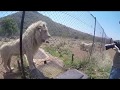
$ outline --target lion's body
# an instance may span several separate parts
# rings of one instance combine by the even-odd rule
[[[36,52],[40,46],[44,41],[50,37],[50,33],[49,35],[48,30],[46,26],[46,23],[42,21],[37,21],[39,22],[36,22],[30,25],[27,29],[23,35],[22,41],[23,45],[22,43],[22,48],[23,54],[26,54],[28,62],[29,62],[30,69],[33,69],[34,68],[33,61],[33,57]],[[7,42],[9,43],[3,44],[0,48],[1,56],[3,63],[4,61],[4,66],[6,70],[6,71],[10,71],[11,67],[10,69],[10,65],[11,57],[14,55],[19,55],[20,53],[20,40],[18,39],[11,42]]]

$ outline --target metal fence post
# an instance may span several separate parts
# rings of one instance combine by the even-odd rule
[[[103,48],[103,33],[105,32],[102,32],[102,34],[101,45],[100,52],[102,52]]]
[[[92,47],[90,53],[90,58],[93,52],[93,48],[95,40],[95,36],[96,28],[96,17],[93,16],[94,20],[95,19],[94,32],[93,40]]]
[[[21,24],[20,31],[20,54],[21,64],[22,74],[22,78],[25,79],[26,79],[25,73],[24,69],[23,60],[22,47],[22,39],[23,27],[25,14],[25,11],[23,11],[22,14]]]

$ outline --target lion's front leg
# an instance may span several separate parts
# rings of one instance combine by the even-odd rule
[[[8,60],[3,60],[4,62],[3,66],[4,66],[6,72],[10,72],[10,71],[7,64]]]
[[[9,69],[9,72],[12,72],[14,69],[15,68],[10,66],[11,60],[11,56],[8,60],[7,65]]]
[[[29,69],[31,70],[35,69],[35,66],[33,60],[33,55],[29,53],[26,53],[27,58],[29,65]]]

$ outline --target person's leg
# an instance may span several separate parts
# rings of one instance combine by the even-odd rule
[[[120,79],[120,68],[116,68],[112,67],[110,74],[109,79]]]

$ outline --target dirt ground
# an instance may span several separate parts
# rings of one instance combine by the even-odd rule
[[[40,51],[42,49],[38,50],[38,51],[34,57],[34,60],[35,66],[41,68],[40,70],[43,72],[46,77],[52,78],[56,75],[57,75],[62,72],[64,72],[64,69],[62,68],[63,66],[63,62],[59,59],[57,57],[53,57],[49,54],[45,55]],[[11,63],[11,67],[12,67],[16,68],[13,70],[13,73],[4,73],[5,71],[2,64],[0,66],[0,79],[21,79],[21,72],[19,72],[18,67],[17,58],[15,57],[13,57]],[[47,61],[47,64],[44,64],[44,61]],[[0,57],[0,61],[1,63],[1,59]]]

